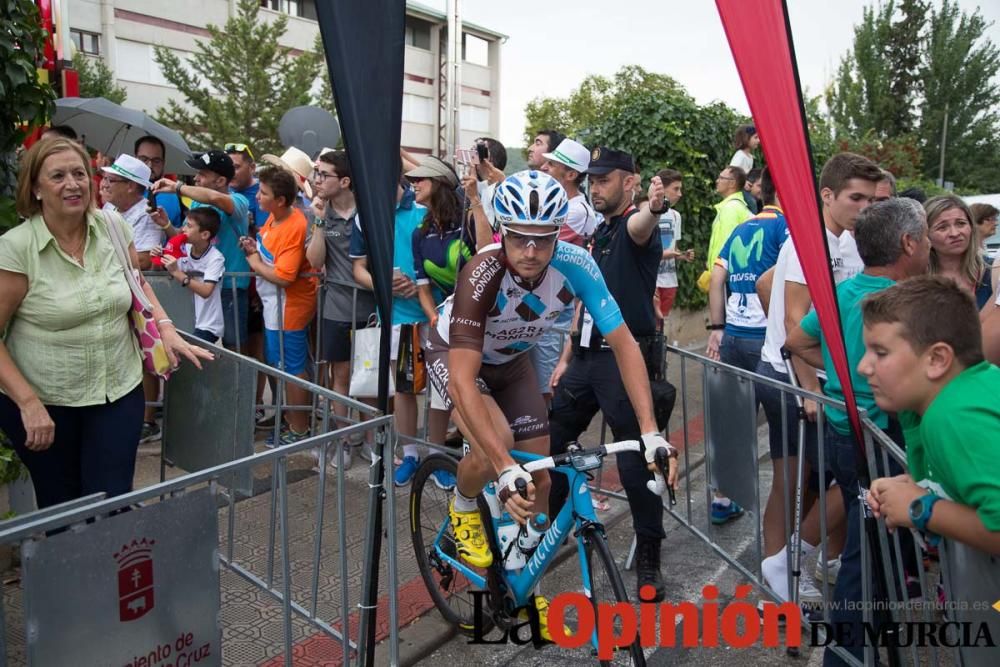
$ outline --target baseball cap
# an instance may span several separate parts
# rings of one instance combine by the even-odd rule
[[[459,186],[459,181],[456,173],[449,165],[437,157],[431,156],[424,156],[420,161],[417,167],[405,173],[406,177],[419,177],[443,180],[453,188]]]
[[[594,175],[603,175],[618,169],[631,173],[635,173],[636,169],[635,162],[633,156],[626,152],[617,150],[602,146],[593,149],[590,158],[590,164],[586,173]]]
[[[578,142],[568,138],[562,140],[553,152],[549,153],[544,153],[543,156],[546,160],[557,162],[565,166],[582,174],[587,172],[590,164],[590,153],[587,148]]]
[[[234,177],[235,169],[233,162],[230,156],[223,151],[217,150],[211,150],[206,152],[198,154],[189,159],[185,160],[185,164],[196,170],[208,170],[224,177],[230,180]]]
[[[103,172],[119,176],[148,188],[152,187],[150,180],[151,171],[149,167],[133,156],[126,154],[120,154],[111,166],[101,168]]]

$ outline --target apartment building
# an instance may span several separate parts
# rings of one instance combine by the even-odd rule
[[[195,50],[196,40],[208,38],[207,25],[222,26],[236,11],[236,0],[175,0],[171,2],[152,2],[148,0],[68,0],[68,22],[76,48],[91,56],[102,57],[128,94],[127,106],[153,112],[178,93],[164,78],[153,56],[153,44],[164,46],[176,52],[182,59]],[[445,69],[447,21],[445,13],[418,3],[406,2],[406,35],[401,144],[414,153],[443,153],[442,110],[445,94],[442,73]],[[478,25],[463,23],[460,110],[458,145],[470,145],[475,137],[498,135],[501,46],[507,36]],[[288,26],[282,44],[294,48],[312,48],[317,31],[315,0],[261,0],[262,19],[272,21],[281,13],[288,16]]]

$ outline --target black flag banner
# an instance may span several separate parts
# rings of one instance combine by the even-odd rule
[[[351,165],[360,222],[368,249],[368,264],[373,277],[376,302],[383,321],[379,358],[378,408],[387,412],[392,300],[391,278],[396,190],[401,168],[400,144],[404,57],[405,0],[319,0],[316,5],[319,26],[345,145]],[[364,664],[373,665],[381,546],[384,469],[381,459],[376,459],[370,474],[371,497],[367,536],[366,562],[359,641],[363,647]],[[391,448],[382,450],[391,456]]]

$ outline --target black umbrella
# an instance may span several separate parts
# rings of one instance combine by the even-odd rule
[[[192,156],[186,142],[179,133],[157,122],[141,111],[127,108],[100,97],[94,98],[67,97],[56,100],[56,110],[52,120],[52,125],[66,125],[74,129],[86,145],[113,158],[122,153],[132,154],[135,141],[142,136],[151,135],[160,139],[166,147],[164,171],[175,173],[190,173],[191,169],[183,162]]]

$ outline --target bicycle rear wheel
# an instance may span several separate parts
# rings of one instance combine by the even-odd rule
[[[478,590],[461,572],[440,556],[438,548],[452,558],[457,560],[455,539],[450,526],[449,504],[454,496],[454,490],[444,491],[432,482],[431,476],[435,471],[445,470],[457,476],[457,462],[448,455],[436,454],[424,458],[412,481],[410,503],[410,525],[412,542],[419,570],[432,600],[444,618],[449,622],[457,625],[462,632],[471,635],[474,628],[474,598],[469,591]],[[488,597],[483,600],[483,633],[488,632],[492,627],[491,610]],[[489,524],[484,501],[479,498],[480,510],[484,517],[484,530]],[[484,577],[488,574],[486,569],[471,568]],[[439,538],[442,526],[446,527]]]
[[[602,527],[587,526],[583,533],[587,552],[592,598],[596,610],[598,604],[603,603],[624,602],[628,603],[629,599],[619,571],[611,553]],[[619,648],[610,661],[599,660],[601,665],[645,667],[646,663],[637,632],[635,640],[628,646]]]

